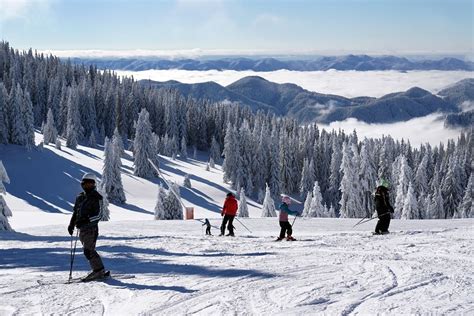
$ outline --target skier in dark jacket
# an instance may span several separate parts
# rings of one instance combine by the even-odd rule
[[[289,205],[291,204],[291,199],[290,197],[286,195],[282,195],[282,202],[279,207],[280,212],[279,217],[279,221],[281,229],[280,234],[276,241],[280,241],[284,239],[285,237],[285,233],[286,233],[288,241],[292,241],[296,240],[292,237],[292,226],[289,222],[288,218],[288,214],[295,215],[296,217],[299,213],[295,211],[293,211],[289,209]]]
[[[212,235],[211,232],[211,225],[208,219],[206,217],[204,224],[202,226],[206,225],[206,235]]]
[[[389,233],[388,229],[390,224],[391,214],[395,211],[391,205],[390,206],[388,189],[389,185],[387,181],[383,179],[381,179],[377,188],[374,196],[375,206],[377,213],[379,219],[375,228],[375,234],[379,235],[380,234],[387,234]]]
[[[75,227],[79,230],[79,238],[83,246],[83,251],[85,256],[89,262],[92,272],[82,280],[86,281],[103,278],[105,274],[104,266],[100,256],[99,255],[96,250],[96,243],[99,231],[98,230],[98,223],[102,217],[102,208],[103,198],[96,190],[96,179],[95,175],[91,173],[87,173],[82,177],[81,186],[84,191],[79,194],[76,198],[72,217],[68,229],[69,234],[72,235]]]
[[[229,192],[226,197],[223,208],[221,212],[221,216],[223,216],[223,219],[221,227],[221,232],[220,236],[223,236],[225,233],[225,228],[227,223],[229,223],[227,227],[230,233],[226,236],[234,236],[234,230],[233,221],[237,213],[238,207],[238,203],[235,197],[232,193]]]

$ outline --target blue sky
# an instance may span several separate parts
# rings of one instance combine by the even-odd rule
[[[338,53],[388,53],[396,54],[417,53],[473,53],[473,0],[250,0],[241,1],[227,0],[117,0],[0,0],[0,37],[20,49],[33,48],[43,50],[84,50],[88,49],[107,50],[186,50],[199,49],[203,51],[217,50],[240,52],[244,51]]]

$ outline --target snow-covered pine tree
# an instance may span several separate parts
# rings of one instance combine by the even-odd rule
[[[116,127],[113,135],[112,142],[118,153],[119,157],[119,158],[124,156],[125,152],[125,149],[122,136],[121,136],[119,131],[117,127]]]
[[[0,82],[0,144],[4,144],[8,143],[9,135],[8,112],[8,102],[9,100],[8,93],[3,82]]]
[[[206,165],[206,166],[205,170],[208,171],[210,171],[210,166],[209,161]]]
[[[331,203],[331,205],[328,211],[328,217],[333,218],[337,217],[336,216],[336,212],[334,207]]]
[[[151,125],[149,119],[149,113],[144,107],[139,114],[138,120],[136,126],[135,138],[133,143],[134,153],[134,175],[145,178],[150,178],[155,176],[156,172],[148,160],[149,159],[154,159],[156,155],[153,151],[149,143],[152,138],[152,134]]]
[[[78,142],[81,137],[81,132],[82,128],[80,124],[80,116],[78,100],[76,91],[71,87],[68,89],[67,108],[67,112],[66,135],[66,146],[72,149],[77,149]]]
[[[214,136],[212,136],[210,152],[210,156],[215,160],[213,161],[219,161],[221,157],[220,147]]]
[[[415,177],[414,182],[415,180],[415,192],[418,198],[422,195],[425,195],[429,193],[429,189],[428,172],[427,167],[428,169],[428,165],[429,155],[427,151],[423,156],[422,160],[421,161],[416,170]]]
[[[215,163],[213,158],[211,157],[209,161],[209,164],[210,168],[214,169],[215,167]]]
[[[6,190],[4,184],[2,183],[10,183],[10,180],[7,173],[5,168],[1,160],[0,161],[0,231],[12,231],[12,229],[8,221],[8,217],[12,217],[12,213],[5,201],[3,195],[6,194]]]
[[[350,144],[344,141],[343,148],[343,153],[342,162],[340,168],[341,174],[343,175],[340,183],[341,199],[339,202],[340,208],[340,217],[345,218],[353,218],[357,216],[361,213],[362,208],[360,194],[357,184],[358,180],[357,175],[358,170],[354,164],[354,151],[350,148],[355,144]]]
[[[312,190],[314,183],[314,174],[313,170],[310,170],[309,163],[307,159],[305,158],[303,162],[303,167],[301,176],[300,187],[299,189],[301,196],[304,196],[307,192]]]
[[[95,136],[95,132],[93,130],[90,134],[88,141],[88,145],[93,148],[97,146],[97,141]]]
[[[398,175],[398,180],[396,190],[396,196],[395,200],[394,215],[393,213],[394,218],[401,218],[402,212],[407,194],[409,185],[412,181],[412,171],[405,156],[400,154],[399,159],[399,168],[397,173]]]
[[[46,123],[43,128],[43,140],[45,145],[47,145],[50,143],[55,144],[56,142],[57,136],[57,132],[54,121],[54,117],[51,108],[49,108],[47,114],[47,118]]]
[[[109,221],[110,219],[109,198],[108,200],[107,192],[103,190],[100,184],[99,183],[98,189],[98,193],[102,195],[103,198],[101,202],[100,201],[100,206],[102,214],[101,221]]]
[[[180,198],[179,187],[176,183],[172,183],[167,193],[167,195],[164,201],[164,206],[167,213],[167,218],[165,219],[183,219],[183,210],[180,201],[177,199]]]
[[[419,215],[418,204],[415,192],[414,191],[412,183],[410,182],[401,212],[401,219],[417,219]]]
[[[369,216],[373,213],[374,207],[373,198],[371,193],[374,189],[376,185],[376,181],[377,173],[375,166],[372,159],[370,155],[370,144],[368,140],[364,139],[361,149],[360,156],[360,168],[359,172],[360,186],[360,190],[362,201],[363,210],[365,210],[365,215]]]
[[[107,193],[109,201],[119,204],[125,203],[126,199],[123,188],[121,176],[121,163],[119,154],[118,149],[113,142],[111,142],[106,136],[105,141],[104,152],[104,156],[103,177],[101,182],[102,190]]]
[[[185,174],[183,184],[184,187],[190,189],[192,188],[191,182],[189,174]]]
[[[265,197],[262,208],[262,217],[276,217],[275,205],[273,200],[271,196],[270,187],[269,189],[268,183],[266,186]]]
[[[186,160],[188,158],[187,151],[187,142],[185,137],[183,136],[181,140],[180,149],[180,157],[184,160]]]
[[[26,134],[27,132],[23,115],[22,111],[23,103],[23,93],[21,88],[19,84],[17,84],[16,87],[12,87],[10,92],[9,101],[9,129],[10,127],[9,135],[10,143],[20,145],[26,145]]]
[[[245,189],[243,188],[241,188],[239,196],[239,207],[238,214],[239,212],[239,217],[249,217],[249,213],[246,196],[245,193]]]
[[[445,216],[440,218],[452,218],[460,203],[463,197],[463,189],[460,181],[462,177],[461,173],[461,169],[459,164],[459,160],[458,153],[454,152],[449,159],[447,173],[444,178],[441,187],[443,197],[444,205]]]
[[[171,216],[167,215],[167,210],[166,210],[164,205],[167,195],[162,185],[160,183],[157,196],[157,201],[154,210],[154,219],[157,220],[161,220],[170,219]]]
[[[444,202],[442,196],[440,187],[439,189],[438,187],[432,195],[431,195],[429,207],[427,211],[428,218],[435,219],[439,219],[444,218]]]
[[[61,142],[59,138],[59,136],[56,140],[55,144],[55,148],[59,150],[61,150],[62,146],[61,148]]]
[[[313,196],[311,202],[310,210],[308,214],[308,217],[324,217],[326,212],[325,213],[325,209],[323,205],[322,197],[318,181],[316,181],[315,180],[312,194]]]
[[[463,198],[455,213],[454,214],[453,218],[470,218],[474,217],[474,209],[473,205],[474,193],[474,179],[472,171],[471,173],[467,185],[464,192]]]
[[[310,217],[311,211],[311,204],[313,196],[311,191],[308,191],[307,194],[304,205],[303,214],[304,217]]]
[[[33,105],[28,91],[24,91],[23,96],[23,100],[21,110],[22,108],[22,115],[24,120],[25,130],[26,131],[25,138],[25,144],[26,148],[31,149],[35,146],[34,124]]]

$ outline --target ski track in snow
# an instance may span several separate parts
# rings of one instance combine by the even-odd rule
[[[0,315],[26,314],[97,315],[181,315],[185,314],[214,315],[295,315],[307,314],[360,315],[383,313],[394,314],[470,314],[474,313],[472,220],[424,221],[392,221],[392,234],[385,236],[370,236],[368,231],[349,231],[355,220],[327,220],[321,219],[301,220],[295,227],[295,235],[302,240],[294,242],[273,242],[273,236],[278,230],[276,218],[246,220],[245,224],[258,233],[234,237],[203,237],[199,222],[191,221],[142,221],[103,223],[97,247],[111,272],[135,274],[134,279],[112,279],[101,282],[82,284],[37,284],[38,279],[67,281],[69,269],[69,237],[64,235],[64,226],[32,227],[26,233],[9,233],[0,235]],[[87,274],[88,267],[79,247],[73,277]],[[334,231],[337,224],[341,226],[341,232]]]

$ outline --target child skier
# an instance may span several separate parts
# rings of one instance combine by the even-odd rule
[[[82,177],[81,186],[83,190],[77,197],[74,205],[73,212],[68,229],[69,234],[73,235],[75,226],[79,231],[79,238],[83,246],[83,251],[85,256],[89,262],[92,272],[83,279],[83,281],[90,281],[103,278],[105,277],[105,271],[103,263],[99,255],[96,250],[96,243],[99,231],[98,228],[98,223],[102,217],[102,208],[103,198],[96,190],[96,179],[95,175],[91,173],[87,173]]]
[[[391,205],[390,206],[388,189],[389,185],[388,181],[380,178],[379,183],[374,196],[375,206],[377,213],[379,219],[377,225],[376,225],[374,234],[378,235],[383,234],[387,234],[389,233],[388,229],[390,224],[391,214],[395,211]]]
[[[208,219],[206,217],[204,224],[202,226],[206,225],[206,235],[212,235],[211,232],[211,225]]]
[[[223,208],[221,212],[221,216],[223,216],[223,219],[221,227],[221,232],[220,236],[223,236],[225,233],[225,228],[227,223],[229,223],[227,227],[230,233],[226,236],[234,236],[234,229],[233,222],[234,218],[236,215],[238,207],[238,203],[233,194],[229,192],[226,197],[226,199]]]
[[[283,195],[282,198],[282,202],[279,207],[280,214],[279,217],[279,221],[281,229],[280,235],[276,240],[276,241],[280,241],[284,239],[285,237],[285,232],[287,235],[287,239],[288,241],[292,241],[297,240],[292,237],[292,225],[289,223],[288,218],[288,214],[294,215],[298,215],[298,212],[290,210],[289,206],[291,203],[291,199],[288,195]]]

